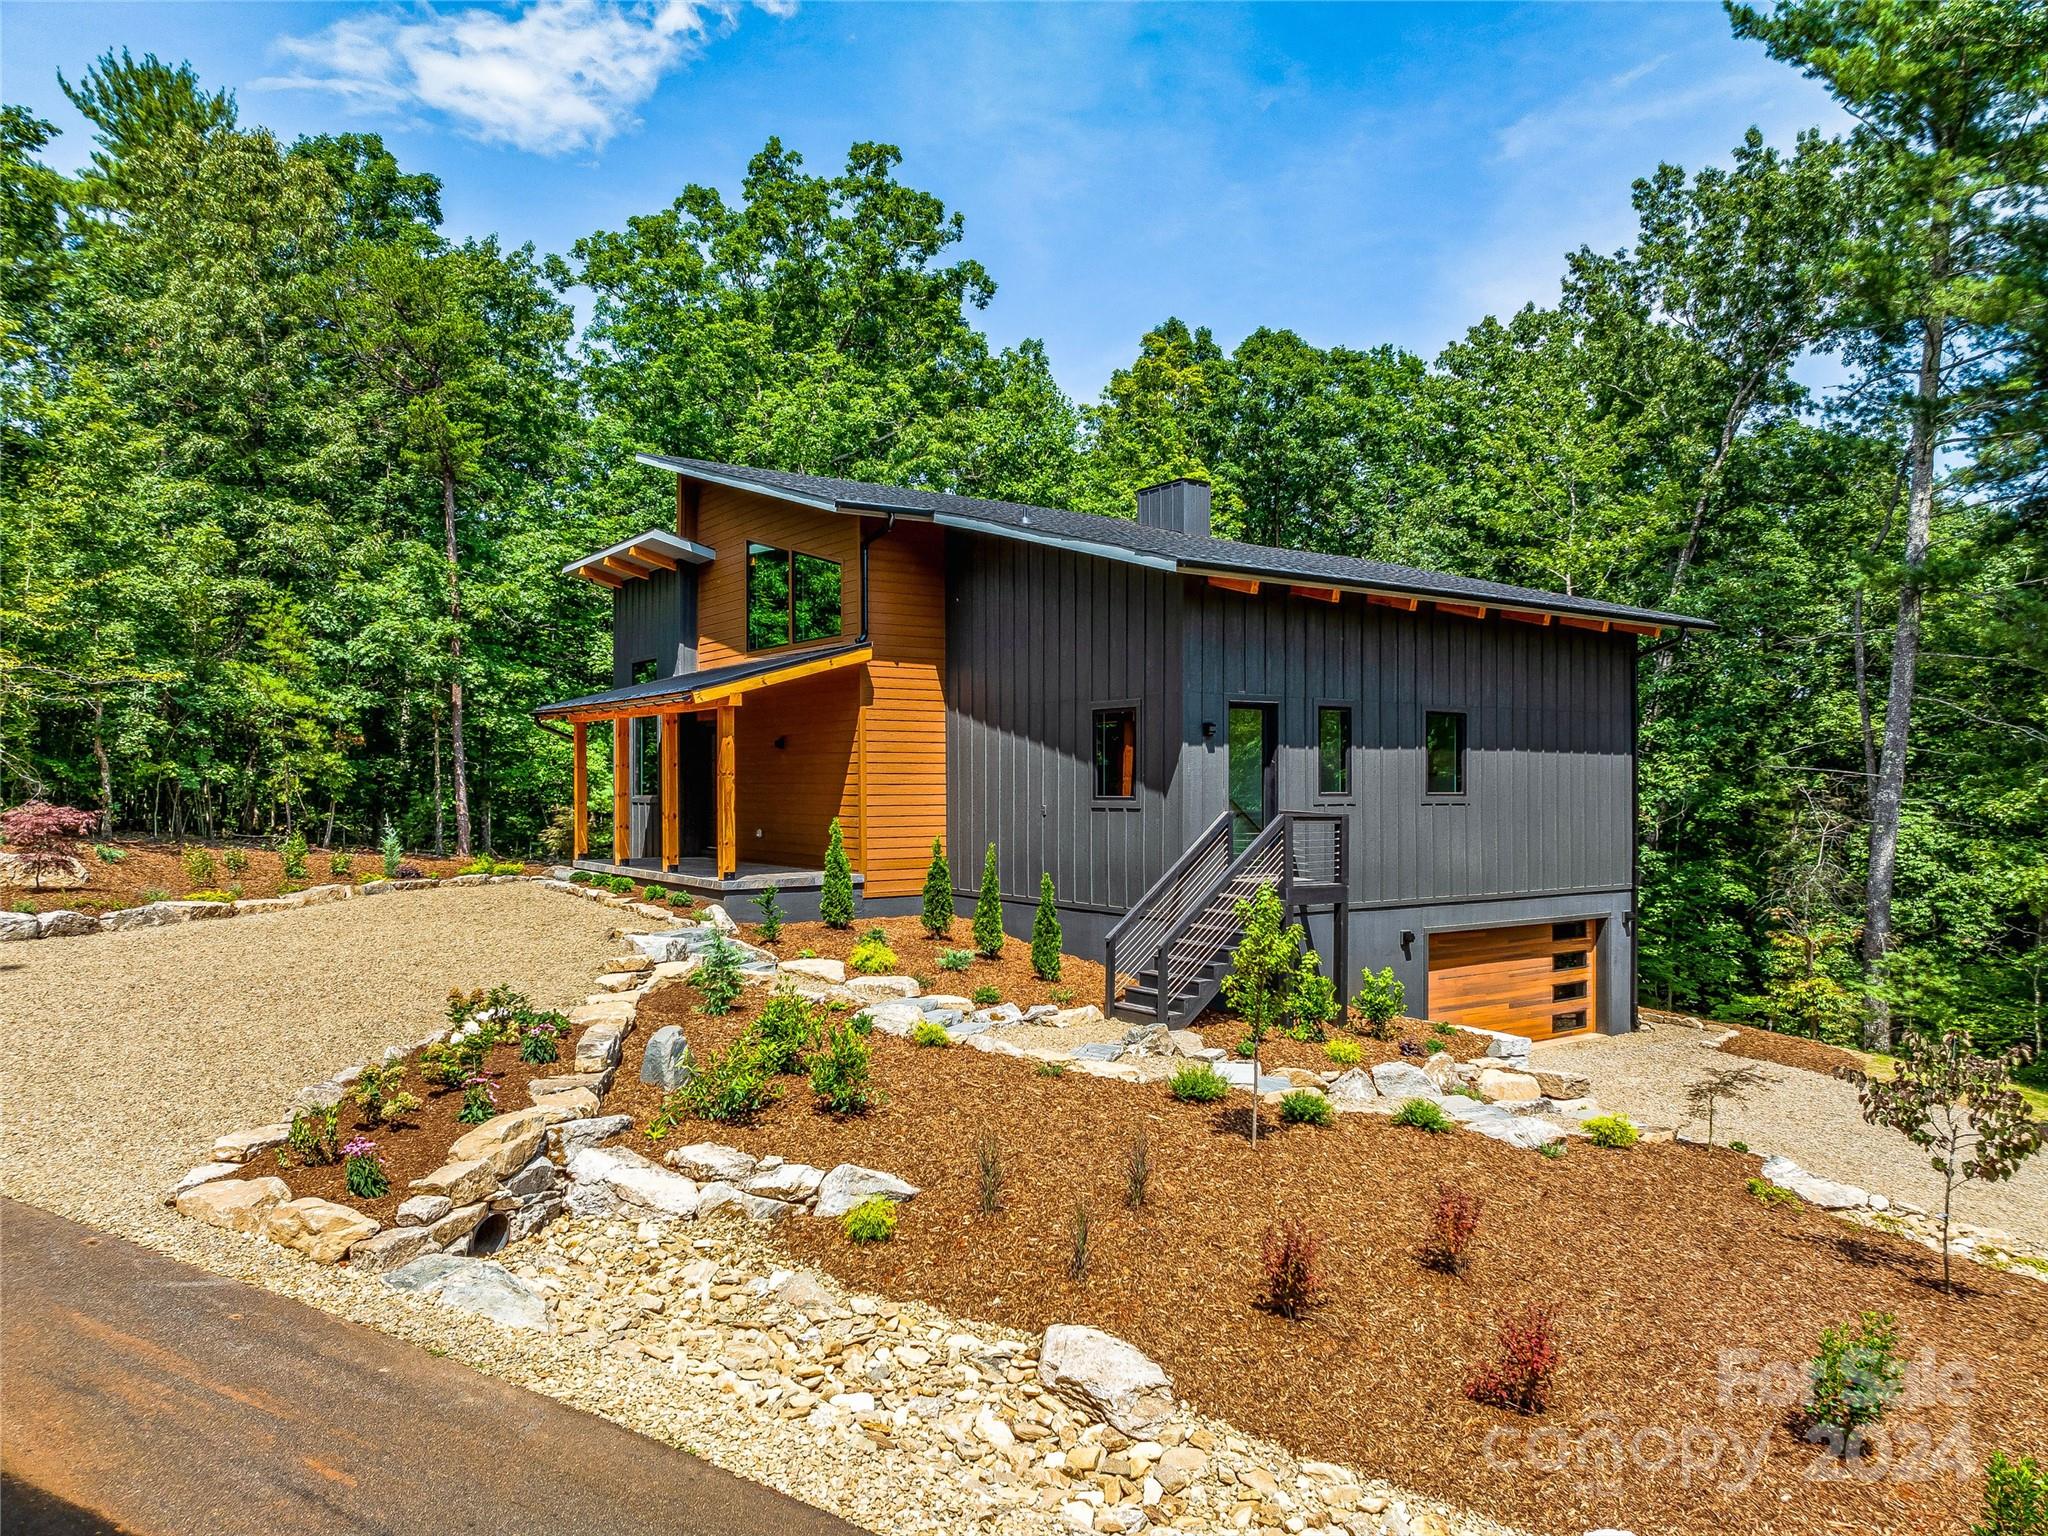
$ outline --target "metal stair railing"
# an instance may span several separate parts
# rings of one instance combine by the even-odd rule
[[[1191,907],[1212,895],[1218,879],[1231,862],[1229,842],[1230,815],[1227,811],[1208,827],[1168,870],[1146,891],[1105,937],[1105,1013],[1114,1014],[1118,991],[1117,956],[1122,953],[1155,957],[1163,937],[1179,925]]]

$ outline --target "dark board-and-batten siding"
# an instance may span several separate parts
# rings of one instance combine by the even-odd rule
[[[1038,546],[955,533],[949,538],[946,659],[948,842],[956,885],[969,892],[978,886],[985,846],[996,843],[1002,892],[1020,903],[1036,897],[1041,870],[1052,873],[1062,906],[1119,913],[1136,900],[1184,846],[1174,777],[1179,751],[1182,580],[1166,573]],[[1138,709],[1137,796],[1126,805],[1109,807],[1094,800],[1091,734],[1094,708],[1122,702]]]
[[[649,577],[627,580],[614,590],[614,687],[632,683],[635,663],[652,659],[656,664],[655,676],[672,676],[694,671],[696,645],[695,570],[687,568],[676,571],[659,571]]]

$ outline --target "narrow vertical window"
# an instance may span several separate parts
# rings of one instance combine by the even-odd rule
[[[1350,755],[1352,746],[1351,709],[1343,706],[1321,706],[1318,711],[1318,788],[1321,795],[1328,797],[1341,797],[1350,794]]]
[[[1425,721],[1426,791],[1431,796],[1456,796],[1466,793],[1466,718],[1463,713],[1428,711]]]
[[[1095,710],[1093,716],[1094,769],[1095,798],[1111,800],[1135,798],[1135,770],[1136,748],[1135,710],[1129,706]]]

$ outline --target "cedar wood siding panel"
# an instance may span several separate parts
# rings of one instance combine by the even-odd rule
[[[1183,847],[1173,778],[1181,730],[1179,577],[1052,548],[954,532],[949,544],[945,673],[949,845],[958,890],[978,890],[984,850],[997,844],[1000,890],[1012,902],[1035,901],[1041,872],[1051,872],[1062,908],[1119,913],[1136,900]],[[1098,806],[1093,800],[1092,712],[1099,705],[1126,702],[1138,707],[1137,795],[1129,806]]]
[[[652,658],[657,664],[656,676],[673,676],[695,670],[695,570],[686,568],[675,571],[657,571],[650,577],[625,581],[612,592],[614,608],[613,627],[614,654],[613,687],[632,683],[634,663]]]
[[[885,533],[880,519],[861,519],[858,525],[869,537],[869,633],[875,656],[865,670],[863,712],[865,822],[867,831],[864,895],[877,897],[915,894],[921,890],[934,840],[947,838],[947,762],[944,694],[946,533],[929,525],[899,521]]]
[[[736,718],[736,820],[739,858],[817,868],[823,858],[831,818],[840,817],[850,866],[866,873],[858,801],[858,763],[862,686],[858,670],[848,668],[761,689],[746,696]]]
[[[746,659],[751,655],[794,655],[851,637],[859,631],[859,520],[849,516],[799,507],[754,494],[706,484],[702,489],[696,541],[714,550],[715,559],[700,571],[698,586],[698,667],[708,670]],[[753,541],[837,561],[842,569],[841,601],[842,635],[806,645],[784,646],[753,654],[746,649],[746,546]]]
[[[1626,889],[1631,881],[1630,773],[1633,640],[1573,630],[1402,612],[1349,599],[1331,606],[1269,591],[1250,597],[1190,582],[1185,596],[1187,701],[1182,748],[1183,846],[1226,806],[1225,709],[1234,700],[1277,703],[1279,804],[1285,808],[1318,809],[1315,710],[1322,703],[1348,704],[1353,711],[1352,796],[1329,807],[1349,811],[1355,903],[1385,905]],[[1431,802],[1423,794],[1422,715],[1431,708],[1463,711],[1467,717],[1467,794],[1456,802]],[[1202,722],[1216,722],[1216,735],[1204,740]]]

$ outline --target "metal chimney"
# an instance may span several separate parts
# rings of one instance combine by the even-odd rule
[[[1211,530],[1211,487],[1207,482],[1185,478],[1178,479],[1137,490],[1137,521],[1141,526],[1207,538]]]

